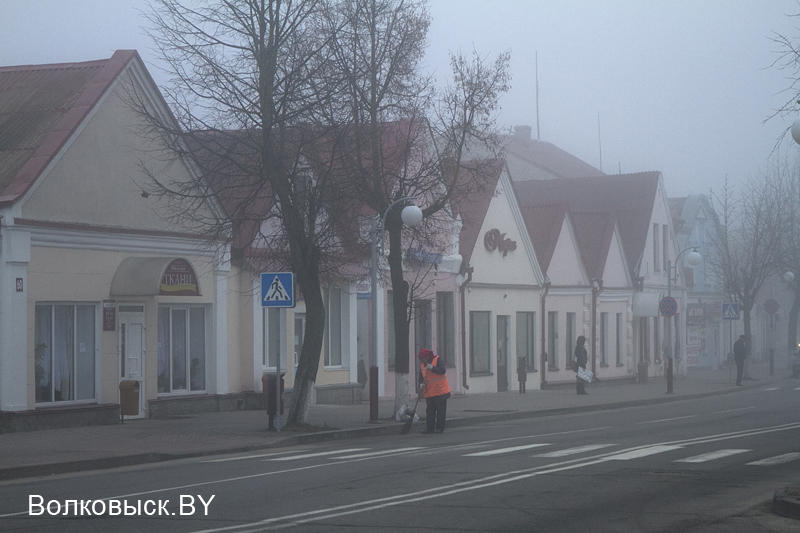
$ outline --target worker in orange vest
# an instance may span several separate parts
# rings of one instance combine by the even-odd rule
[[[420,387],[427,403],[426,416],[426,428],[422,434],[443,433],[445,427],[447,400],[451,395],[449,384],[446,375],[446,366],[443,358],[435,355],[431,350],[422,348],[418,356],[421,362]]]

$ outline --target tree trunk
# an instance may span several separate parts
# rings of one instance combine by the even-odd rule
[[[800,315],[800,295],[796,286],[792,285],[793,293],[793,303],[788,315],[788,360],[790,361],[793,354],[798,351],[797,336],[797,329],[798,315]]]
[[[325,313],[323,300],[318,279],[314,282],[299,283],[306,306],[306,320],[302,350],[299,359],[286,425],[294,425],[306,423],[313,390],[315,385],[317,372],[323,343],[325,323]]]
[[[394,408],[395,412],[403,405],[408,405],[409,399],[408,387],[409,383],[410,366],[409,362],[410,357],[409,322],[408,284],[404,278],[402,265],[401,222],[398,216],[392,216],[391,212],[386,222],[387,230],[389,237],[389,253],[388,260],[390,268],[393,296],[394,326],[395,336],[395,403]],[[396,388],[399,384],[403,388]]]

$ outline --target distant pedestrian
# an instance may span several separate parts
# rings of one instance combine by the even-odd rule
[[[420,387],[427,403],[426,414],[426,428],[422,434],[443,433],[445,428],[447,399],[452,395],[446,375],[446,366],[443,358],[435,355],[431,349],[421,349],[418,356],[421,362]]]
[[[737,368],[737,376],[736,385],[741,387],[744,368],[744,363],[747,356],[747,349],[745,341],[746,337],[743,333],[733,345],[734,358]]]
[[[586,340],[585,336],[579,336],[574,351],[574,358],[577,366],[585,370],[587,365],[588,357],[587,351],[584,345]],[[582,378],[577,378],[577,394],[582,395],[588,394],[585,390],[585,382]]]

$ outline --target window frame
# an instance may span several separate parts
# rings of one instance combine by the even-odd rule
[[[159,396],[168,395],[205,394],[208,389],[208,373],[210,349],[209,337],[211,328],[209,323],[210,317],[209,306],[204,304],[167,304],[158,306],[157,336],[159,345],[157,360],[157,392]],[[184,370],[185,388],[175,388],[175,343],[174,312],[185,311],[186,317],[184,337],[185,355]],[[202,344],[202,357],[196,358],[202,360],[202,388],[193,388],[192,360],[194,360],[193,353],[197,347],[197,338],[192,331],[197,325],[192,316],[194,311],[202,311],[202,318],[201,322],[203,330],[200,337]],[[169,390],[164,390],[161,383],[163,345],[162,340],[162,311],[167,311],[169,319],[168,323],[169,331],[165,332],[169,340],[167,359],[169,363],[169,373],[166,381],[169,385]]]

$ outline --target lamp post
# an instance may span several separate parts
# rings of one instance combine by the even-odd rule
[[[385,245],[384,232],[386,218],[393,207],[401,203],[412,202],[401,211],[401,218],[404,224],[414,227],[421,222],[423,215],[421,209],[412,203],[416,198],[415,196],[401,198],[390,204],[380,218],[377,213],[373,219],[371,233],[371,349],[369,382],[370,386],[370,423],[377,423],[379,414],[379,394],[378,381],[379,377],[378,360],[378,301],[377,297],[378,263],[378,255],[383,253]]]
[[[692,250],[687,256],[687,260],[690,266],[694,267],[698,265],[702,258],[701,254],[697,251],[696,247],[688,247],[677,255],[674,266],[671,259],[668,260],[668,292],[667,296],[671,298],[671,290],[673,279],[677,282],[677,271],[678,259],[687,251]],[[667,394],[673,394],[673,349],[672,344],[673,336],[673,325],[674,315],[671,315],[669,322],[670,326],[669,329],[667,361]]]

